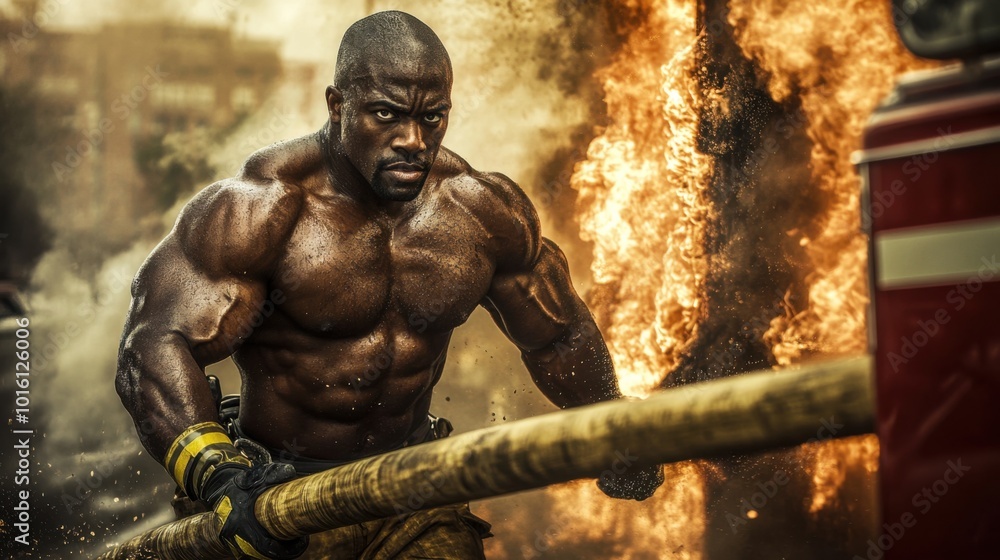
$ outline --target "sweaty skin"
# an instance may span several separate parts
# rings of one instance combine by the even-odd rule
[[[241,425],[249,436],[279,450],[294,439],[301,454],[321,459],[354,459],[397,447],[428,414],[432,390],[441,374],[451,333],[481,304],[523,353],[524,362],[540,390],[561,408],[619,397],[608,352],[591,315],[572,287],[565,258],[554,243],[540,236],[537,214],[522,190],[505,176],[478,172],[446,148],[440,152],[420,193],[411,202],[385,203],[348,181],[356,174],[332,168],[323,152],[327,130],[267,148],[251,156],[239,176],[207,187],[186,206],[173,229],[138,272],[121,350],[119,390],[134,418],[147,420],[143,443],[155,457],[162,457],[171,441],[188,426],[218,417],[202,370],[232,354],[243,378]]]
[[[439,156],[420,195],[397,214],[339,193],[324,163],[317,135],[274,146],[254,156],[239,177],[206,188],[185,209],[175,227],[137,274],[121,358],[128,406],[138,418],[149,418],[155,427],[145,445],[160,458],[174,437],[189,425],[217,418],[202,368],[232,354],[243,379],[241,425],[249,436],[278,449],[294,439],[302,454],[322,459],[354,459],[396,447],[427,416],[433,387],[440,376],[452,330],[465,321],[478,304],[484,306],[524,354],[525,363],[542,392],[560,407],[617,397],[608,354],[590,315],[570,284],[565,258],[554,244],[540,237],[535,212],[520,188],[504,177],[476,172],[447,149]],[[569,349],[560,360],[558,342]]]
[[[441,146],[450,106],[451,66],[410,47],[408,59],[372,59],[351,67],[350,82],[326,89],[330,119],[319,132],[266,148],[252,155],[237,176],[206,187],[185,207],[173,229],[138,271],[119,356],[118,391],[137,424],[144,445],[154,457],[162,458],[171,442],[189,425],[218,419],[203,368],[232,355],[242,375],[241,426],[248,436],[279,450],[293,441],[299,454],[326,460],[352,460],[398,447],[427,416],[433,388],[441,376],[451,333],[482,305],[521,353],[536,386],[557,406],[567,407],[620,397],[608,351],[592,317],[571,284],[566,259],[555,244],[541,236],[536,211],[520,188],[503,175],[475,171],[459,156]]]

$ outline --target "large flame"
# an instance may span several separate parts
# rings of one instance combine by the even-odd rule
[[[628,0],[624,7],[647,15],[644,25],[637,28],[612,65],[601,71],[611,123],[591,144],[587,160],[578,167],[572,183],[579,191],[578,213],[582,238],[594,244],[592,269],[595,287],[590,300],[613,355],[624,393],[642,396],[662,381],[698,328],[707,265],[703,253],[704,227],[712,211],[705,194],[711,169],[710,160],[696,150],[699,95],[695,78],[696,2]],[[795,231],[809,259],[808,270],[800,271],[808,297],[804,306],[774,317],[765,338],[778,364],[785,365],[813,356],[865,353],[866,243],[860,228],[858,177],[848,157],[859,145],[865,121],[901,73],[925,65],[904,51],[894,33],[888,1],[878,0],[831,2],[732,0],[730,18],[742,49],[764,69],[771,95],[778,101],[799,94],[807,135],[813,143],[811,155],[812,187],[822,189],[828,201],[810,235]],[[598,496],[591,484],[566,485],[549,490],[563,519],[577,520],[579,529],[565,538],[611,539],[629,543],[627,557],[660,557],[666,549],[672,558],[701,558],[705,524],[704,473],[693,463],[669,468],[670,483],[648,503],[625,510]],[[838,491],[851,467],[873,472],[877,464],[877,441],[873,437],[809,446],[800,451],[813,482],[810,512],[836,507]]]
[[[696,6],[692,1],[627,1],[625,8],[645,15],[645,21],[636,28],[612,64],[600,72],[611,123],[590,145],[587,160],[578,167],[571,183],[579,191],[578,214],[583,239],[594,243],[592,304],[618,368],[620,384],[625,394],[646,395],[673,369],[680,351],[696,332],[700,289],[708,267],[703,254],[703,231],[708,206],[703,194],[710,169],[708,159],[696,150],[699,98],[694,72],[696,61]],[[678,560],[701,558],[705,505],[703,475],[697,464],[668,465],[668,483],[644,504],[625,504],[606,499],[590,481],[550,488],[557,518],[565,519],[576,528],[563,536],[568,541],[582,540],[621,543],[618,557],[660,558],[665,550]]]
[[[811,239],[803,236],[800,240],[811,260],[807,306],[774,319],[766,336],[779,363],[785,365],[812,354],[858,354],[865,351],[865,310],[868,300],[866,274],[866,240],[861,231],[858,176],[850,162],[850,153],[859,148],[863,127],[876,104],[885,96],[901,73],[927,65],[905,51],[894,32],[889,1],[859,0],[836,2],[798,2],[789,7],[784,0],[732,0],[730,18],[738,30],[738,40],[747,55],[754,58],[770,76],[769,89],[775,100],[783,100],[797,88],[808,123],[805,130],[813,143],[811,166],[814,186],[831,195],[832,202],[818,218],[818,235]]]
[[[696,15],[694,2],[673,0],[640,6],[648,15],[644,24],[635,30],[613,64],[602,71],[608,112],[615,120],[590,144],[588,159],[578,167],[571,184],[579,191],[578,208],[581,238],[594,243],[592,271],[596,287],[592,303],[617,366],[621,388],[626,394],[645,395],[674,367],[679,351],[697,329],[700,288],[708,268],[703,253],[704,223],[708,205],[703,196],[710,167],[708,158],[696,151],[699,100],[695,70]]]
[[[788,364],[813,355],[861,354],[866,351],[867,261],[866,239],[861,229],[859,177],[850,162],[850,153],[860,147],[864,125],[879,101],[890,91],[899,74],[932,65],[914,57],[903,48],[893,28],[890,2],[878,0],[852,0],[832,2],[796,2],[789,6],[786,0],[731,0],[730,20],[738,31],[739,45],[770,75],[769,90],[774,98],[781,101],[797,89],[807,121],[806,131],[813,144],[810,162],[814,186],[829,194],[831,202],[817,218],[819,235],[799,239],[811,262],[806,276],[808,299],[803,309],[789,309],[787,314],[774,318],[765,336],[779,364]],[[800,451],[811,465],[814,490],[809,511],[839,506],[836,496],[848,469],[859,467],[873,473],[877,469],[878,445],[874,435],[859,439],[806,447]]]

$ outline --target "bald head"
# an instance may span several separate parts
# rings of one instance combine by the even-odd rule
[[[359,21],[346,32],[339,51],[334,85],[326,89],[332,155],[348,160],[382,200],[402,202],[413,200],[420,192],[435,160],[448,126],[448,117],[451,106],[452,71],[450,59],[442,43],[431,29],[413,16],[397,11],[376,13]]]
[[[335,77],[335,86],[343,90],[368,82],[371,78],[391,73],[404,75],[438,74],[451,85],[452,71],[450,58],[443,44],[431,28],[411,15],[398,11],[386,11],[373,14],[356,22],[346,31],[338,53]]]

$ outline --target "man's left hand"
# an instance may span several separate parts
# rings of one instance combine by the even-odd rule
[[[607,473],[597,480],[597,486],[607,495],[613,498],[642,501],[652,496],[655,491],[664,481],[662,465],[656,465],[652,467],[638,468],[629,468],[621,474],[615,474]]]
[[[291,465],[280,463],[268,463],[248,467],[241,465],[228,466],[217,470],[209,477],[206,501],[211,504],[220,522],[220,539],[230,550],[235,558],[254,558],[268,560],[291,560],[302,555],[308,545],[308,537],[285,540],[279,540],[270,535],[257,519],[254,510],[256,499],[269,488],[295,478],[295,470]]]

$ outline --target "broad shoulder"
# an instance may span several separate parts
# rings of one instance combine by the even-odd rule
[[[304,195],[301,187],[294,183],[241,172],[239,176],[214,183],[195,195],[182,211],[171,235],[187,258],[208,274],[264,274],[269,272],[297,221],[303,204]]]
[[[269,272],[297,221],[304,203],[308,186],[323,165],[317,136],[313,134],[263,147],[250,155],[236,176],[210,185],[197,194],[182,210],[172,234],[188,258],[207,272],[261,274]]]
[[[520,269],[531,265],[537,259],[541,242],[540,224],[537,212],[529,198],[515,181],[500,173],[475,170],[462,158],[450,151],[443,149],[439,158],[441,179],[438,186],[439,191],[468,210],[470,216],[482,224],[497,251],[497,260],[500,268]]]
[[[236,177],[241,180],[255,182],[268,182],[273,181],[303,185],[315,177],[323,168],[322,150],[317,133],[272,144],[256,151],[248,157]]]

